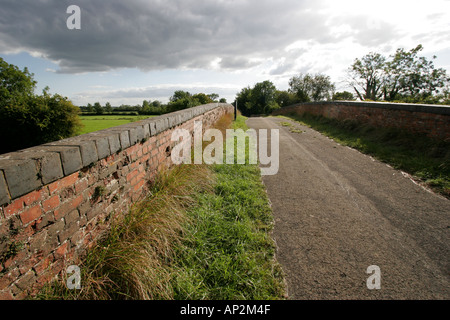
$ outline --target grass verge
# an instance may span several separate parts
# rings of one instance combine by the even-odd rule
[[[410,174],[418,181],[450,199],[450,141],[438,141],[420,134],[413,134],[396,128],[377,128],[352,120],[341,121],[308,114],[301,116],[293,114],[287,117],[316,130],[342,144],[356,149],[390,165],[397,169],[402,170]]]
[[[92,300],[119,299],[214,299],[218,300],[239,299],[283,299],[285,295],[283,275],[275,259],[275,245],[270,235],[273,219],[267,196],[261,180],[259,169],[256,165],[181,165],[161,175],[146,200],[133,207],[121,221],[114,221],[107,236],[88,252],[81,266],[82,290],[68,290],[63,281],[45,287],[36,298],[41,299],[88,299]],[[241,117],[232,124],[234,128],[245,126],[245,118]],[[225,129],[232,119],[221,119],[218,124],[221,129]]]

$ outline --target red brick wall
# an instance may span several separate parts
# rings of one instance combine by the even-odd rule
[[[66,267],[77,262],[80,257],[108,227],[108,222],[111,217],[127,213],[131,204],[142,199],[147,193],[152,182],[158,173],[171,165],[170,152],[176,142],[171,142],[171,134],[177,127],[193,131],[194,121],[201,120],[205,129],[211,126],[224,114],[234,112],[233,106],[226,104],[212,104],[198,107],[99,132],[61,141],[55,144],[40,146],[0,156],[0,299],[21,299],[34,292],[56,276]],[[102,157],[105,152],[109,153],[106,157]]]
[[[404,104],[367,102],[318,102],[316,103],[305,103],[287,107],[277,110],[273,115],[285,115],[293,112],[299,114],[307,113],[315,115],[320,115],[329,118],[334,118],[341,120],[352,119],[367,123],[376,127],[395,127],[400,128],[417,133],[423,133],[433,138],[440,139],[450,139],[450,106],[445,106]]]

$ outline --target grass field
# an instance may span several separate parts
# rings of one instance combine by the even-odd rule
[[[81,134],[84,134],[121,125],[153,117],[154,116],[148,116],[144,115],[140,116],[126,115],[99,115],[97,116],[80,116],[80,118],[84,127]]]

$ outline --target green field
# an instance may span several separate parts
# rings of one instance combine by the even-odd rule
[[[148,116],[144,115],[140,116],[126,115],[99,115],[97,116],[80,116],[80,118],[84,127],[81,134],[83,134],[113,127],[153,117],[154,116]]]

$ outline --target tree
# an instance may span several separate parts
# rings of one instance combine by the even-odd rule
[[[248,115],[251,113],[248,111],[246,111],[252,109],[251,102],[250,103],[252,92],[252,90],[249,86],[244,88],[237,94],[235,103],[237,103],[238,108],[242,113],[244,115]]]
[[[221,98],[219,101],[219,103],[227,103],[227,102],[226,98]]]
[[[443,89],[450,80],[446,74],[445,69],[436,69],[431,61],[424,57],[417,56],[423,48],[420,44],[409,51],[406,51],[402,48],[397,49],[394,55],[390,55],[388,59],[378,53],[370,53],[361,59],[356,59],[349,69],[349,76],[350,82],[360,100],[378,100],[382,98],[387,101],[418,102],[423,102],[436,100],[433,96],[443,93]]]
[[[152,102],[152,106],[155,108],[159,108],[162,107],[162,103],[160,101],[156,100]]]
[[[243,115],[248,116],[255,114],[269,114],[276,109],[280,108],[276,100],[276,94],[277,90],[274,84],[266,79],[266,81],[258,83],[252,88],[248,87],[242,89],[240,93],[238,93],[236,100],[237,101],[239,110],[241,111]]]
[[[326,100],[330,100],[335,89],[334,85],[331,81],[330,77],[322,74],[311,75],[310,73],[305,75],[301,74],[299,76],[295,76],[289,80],[289,92],[295,95],[298,102],[321,101]]]
[[[335,100],[340,100],[351,101],[355,100],[355,99],[352,93],[347,91],[342,91],[344,92],[337,92],[333,95],[332,100],[337,101]]]
[[[255,110],[258,115],[260,113],[265,114],[270,114],[274,110],[279,108],[279,106],[276,102],[276,94],[277,90],[274,84],[270,81],[266,80],[255,85],[252,91],[252,95],[251,100],[253,104]]]
[[[192,96],[189,92],[181,90],[178,90],[174,92],[174,94],[169,98],[170,102],[175,102],[179,100],[191,98]]]
[[[297,100],[298,100],[295,94],[288,91],[281,91],[277,90],[276,95],[276,101],[280,107],[285,107],[291,105],[292,105],[298,102]]]
[[[421,44],[407,52],[400,47],[387,63],[385,68],[386,76],[385,84],[383,89],[384,99],[388,101],[401,100],[408,100],[412,102],[417,102],[429,99],[434,94],[440,93],[439,89],[444,88],[446,84],[449,80],[444,69],[435,69],[432,61],[428,61],[425,57],[419,57],[418,53],[424,49]],[[433,59],[437,58],[434,55]]]
[[[95,113],[95,109],[94,108],[89,102],[86,107],[87,112],[91,113]]]
[[[219,99],[219,94],[213,93],[207,95],[212,101],[213,102],[217,102],[218,97]]]
[[[105,107],[105,111],[108,113],[112,113],[113,111],[113,109],[110,103],[108,102],[106,102]]]
[[[203,93],[194,94],[192,98],[198,100],[200,104],[206,104],[213,103],[214,101],[210,96]],[[217,96],[218,98],[218,95]]]
[[[173,112],[179,110],[190,108],[201,104],[198,99],[194,98],[190,93],[186,91],[179,90],[174,92],[174,94],[170,99],[170,101],[168,105],[168,110],[169,112]]]
[[[37,81],[33,80],[34,74],[30,73],[26,67],[22,71],[16,66],[8,63],[1,58],[0,59],[0,106],[20,104],[26,100],[33,96]]]
[[[361,59],[357,58],[349,69],[349,73],[351,80],[350,82],[360,100],[378,100],[382,95],[382,89],[384,84],[385,74],[384,76],[386,58],[378,53],[369,53]]]
[[[104,111],[100,103],[99,102],[95,102],[93,107],[96,114],[99,115],[103,114],[104,112]]]

